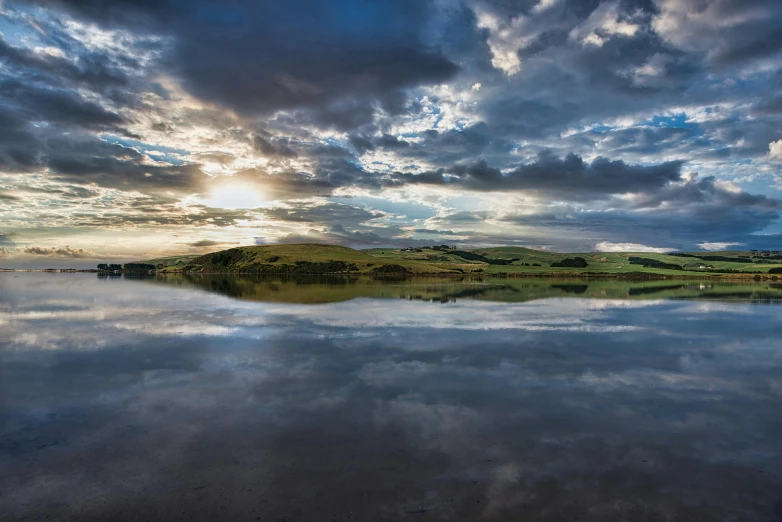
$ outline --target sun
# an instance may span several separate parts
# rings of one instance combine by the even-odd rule
[[[214,189],[207,200],[208,205],[215,208],[230,209],[244,209],[257,208],[263,206],[264,200],[255,188],[249,185],[237,184],[227,184]]]

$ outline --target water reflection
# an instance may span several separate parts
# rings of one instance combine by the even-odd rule
[[[729,300],[782,303],[782,284],[774,282],[699,280],[662,280],[640,281],[616,279],[570,280],[551,280],[539,278],[430,278],[420,277],[397,280],[334,276],[262,276],[219,274],[208,275],[194,274],[160,274],[143,277],[150,282],[181,287],[194,287],[237,298],[256,301],[302,303],[323,303],[344,301],[360,297],[383,298],[397,298],[449,302],[459,299],[473,299],[508,302],[520,302],[557,297],[579,297],[621,299],[663,298],[669,299]]]
[[[27,274],[15,279],[0,273],[0,514],[9,519],[147,520],[408,520],[782,520],[782,393],[781,308],[732,302],[663,300],[682,289],[668,281],[640,299],[619,299],[599,282],[577,287],[561,282],[397,282],[391,285],[357,282],[245,282],[218,278],[206,285],[182,278],[163,281],[101,280],[89,275]],[[326,289],[353,291],[342,293],[339,302],[328,303]],[[527,301],[553,290],[568,298]],[[573,299],[597,292],[604,298]],[[624,291],[652,286],[626,285]]]

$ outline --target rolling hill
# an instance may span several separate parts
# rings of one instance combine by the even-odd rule
[[[782,272],[782,260],[757,257],[753,253],[736,251],[675,253],[665,254],[638,252],[607,253],[601,252],[575,253],[556,253],[520,247],[495,247],[472,249],[455,249],[442,246],[400,249],[388,248],[357,250],[341,246],[317,244],[280,244],[272,245],[239,247],[198,256],[181,256],[144,261],[157,266],[160,272],[278,274],[334,274],[401,275],[451,275],[480,274],[513,277],[676,277],[752,278],[756,277],[767,278],[778,277],[769,271]]]

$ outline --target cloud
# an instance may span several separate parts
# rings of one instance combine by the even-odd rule
[[[0,247],[0,258],[4,258],[9,256],[12,251],[8,249],[5,247]]]
[[[597,238],[596,242],[635,243],[642,245],[665,245],[677,249],[690,249],[700,242],[727,242],[746,243],[749,236],[757,234],[779,220],[780,204],[778,200],[761,195],[750,194],[710,177],[700,178],[696,176],[679,182],[673,182],[653,192],[638,194],[611,199],[607,208],[597,209],[583,208],[577,204],[555,205],[522,215],[506,214],[502,220],[520,225],[549,229],[549,236],[560,237],[572,234],[571,245],[582,245],[592,238]],[[753,236],[754,242],[770,243],[766,238],[761,241],[760,236]]]
[[[324,203],[307,203],[291,204],[284,206],[261,209],[262,213],[268,217],[295,223],[321,223],[327,221],[343,224],[357,225],[368,220],[382,216],[382,212],[369,210],[350,205],[335,203]]]
[[[522,63],[518,52],[528,45],[536,35],[532,28],[528,18],[521,14],[509,19],[487,10],[478,8],[477,13],[477,26],[488,31],[489,35],[487,42],[492,54],[491,62],[494,67],[503,71],[506,75],[511,76],[520,72]]]
[[[558,158],[544,150],[534,163],[520,165],[507,172],[491,167],[484,160],[470,165],[460,165],[447,169],[419,174],[400,173],[393,176],[393,180],[398,183],[428,184],[457,187],[480,191],[523,190],[550,196],[578,200],[600,199],[615,194],[653,191],[681,178],[681,162],[673,161],[651,166],[629,165],[620,160],[611,161],[605,158],[597,158],[589,164],[573,153],[564,158]]]
[[[746,246],[746,243],[732,242],[701,242],[703,243],[698,243],[698,247],[704,250],[715,251],[727,250],[731,247],[740,246]]]
[[[324,3],[317,0],[296,0],[284,3],[238,3],[222,5],[219,10],[206,1],[198,0],[185,10],[174,0],[142,3],[127,1],[98,4],[63,0],[55,3],[67,7],[73,15],[104,24],[139,31],[158,31],[173,39],[166,65],[182,78],[187,89],[199,97],[242,111],[270,112],[295,108],[324,108],[339,100],[354,99],[367,108],[377,102],[382,106],[387,96],[407,87],[446,81],[457,71],[457,66],[425,41],[426,24],[434,15],[432,3],[418,0],[383,0],[367,4],[344,1]],[[332,118],[341,118],[352,108],[337,109]],[[260,49],[273,49],[273,52],[256,52]]]
[[[752,208],[760,212],[767,212],[773,215],[777,215],[780,207],[780,201],[765,195],[759,195],[747,193],[731,183],[718,180],[713,176],[702,177],[693,176],[680,182],[667,184],[654,192],[643,193],[633,197],[630,201],[635,208],[659,208],[668,207],[673,214],[678,210],[687,210],[688,205],[695,205],[705,212],[711,212],[704,209],[723,208],[727,210],[748,209]]]
[[[253,148],[262,155],[268,157],[296,157],[297,155],[295,151],[290,148],[284,140],[275,140],[274,144],[268,139],[259,135],[253,136]]]
[[[99,257],[99,254],[82,249],[74,249],[67,245],[64,247],[51,247],[49,248],[33,246],[25,247],[23,253],[36,256],[40,256],[78,259],[83,258],[94,258]]]
[[[638,31],[640,26],[620,18],[619,2],[606,1],[600,4],[583,23],[571,30],[569,38],[584,45],[602,46],[608,38],[615,36],[633,37]]]
[[[773,55],[782,50],[782,37],[777,29],[782,18],[782,11],[775,0],[757,0],[748,2],[741,0],[655,0],[658,11],[652,22],[653,29],[670,44],[687,51],[703,53],[712,61],[722,64],[733,64],[755,58],[761,58]]]
[[[13,233],[0,233],[0,246],[12,246],[16,243],[11,239],[17,235]]]
[[[5,192],[0,192],[0,202],[6,201],[7,202],[19,201],[20,199],[19,197],[13,194]]]
[[[779,177],[771,162],[781,161],[780,48],[778,30],[782,9],[774,0],[615,0],[468,1],[413,0],[368,2],[303,0],[253,3],[176,2],[79,2],[71,0],[4,1],[2,18],[9,27],[0,43],[0,220],[8,230],[42,229],[71,244],[109,229],[129,231],[154,241],[168,233],[187,238],[306,238],[362,245],[411,245],[430,229],[463,244],[516,244],[589,249],[601,242],[694,248],[700,242],[765,242],[779,232]],[[267,201],[262,208],[237,211],[210,207],[209,196],[225,185],[244,185]]]
[[[607,241],[603,241],[595,244],[595,251],[602,252],[642,252],[665,253],[675,250],[674,248],[669,248],[653,247],[641,244],[633,243],[615,243]]]
[[[199,248],[210,247],[231,244],[238,244],[236,243],[228,242],[203,239],[192,243],[188,243],[188,246]]]
[[[6,80],[0,87],[0,97],[14,100],[15,104],[24,107],[27,112],[25,116],[34,120],[42,120],[52,124],[70,124],[75,123],[82,127],[99,130],[120,128],[125,121],[120,115],[107,109],[96,103],[85,99],[72,90],[54,88],[49,86],[41,87],[23,83],[17,80]]]
[[[315,229],[310,229],[303,233],[292,233],[275,239],[274,243],[292,244],[299,243],[311,243],[338,244],[353,248],[398,247],[432,243],[432,241],[422,241],[387,237],[373,232],[347,231],[342,225],[336,224],[325,230]],[[268,240],[263,237],[255,237],[256,244],[269,244]]]

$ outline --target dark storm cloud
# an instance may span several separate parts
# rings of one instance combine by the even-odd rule
[[[167,166],[145,164],[143,155],[130,148],[89,138],[82,140],[64,137],[57,139],[50,139],[47,144],[47,165],[53,172],[55,178],[70,182],[93,183],[106,187],[129,190],[148,191],[169,190],[185,192],[191,192],[203,176],[198,165]]]
[[[118,58],[89,52],[64,37],[57,40],[76,54],[69,57],[35,53],[27,49],[12,46],[5,39],[0,39],[0,57],[6,66],[0,74],[0,169],[12,172],[28,172],[49,169],[53,177],[75,183],[89,184],[94,183],[106,187],[145,190],[193,186],[195,168],[144,165],[145,158],[135,150],[99,140],[94,133],[102,131],[126,137],[134,137],[126,128],[131,122],[101,96],[110,88],[127,88],[131,85],[121,67],[115,63]],[[76,198],[87,189],[83,188],[72,192]],[[57,32],[56,28],[41,22],[46,29]]]
[[[589,137],[600,141],[600,146],[616,152],[617,154],[628,153],[643,155],[655,155],[664,151],[681,147],[689,149],[706,147],[710,145],[708,140],[702,138],[698,130],[693,128],[659,127],[646,126],[615,130],[604,134],[596,133]]]
[[[491,167],[483,160],[471,165],[459,165],[446,170],[421,174],[396,174],[394,178],[396,182],[428,184],[458,187],[481,191],[523,190],[576,200],[601,198],[612,194],[633,193],[658,189],[670,182],[680,180],[682,162],[675,161],[653,166],[629,165],[620,160],[612,161],[600,157],[589,164],[573,153],[562,159],[543,151],[536,162],[519,166],[509,172],[503,172],[499,169]]]
[[[63,56],[40,55],[23,48],[16,47],[9,44],[6,39],[0,36],[0,59],[20,77],[28,81],[62,85],[65,81],[73,85],[103,91],[112,88],[121,88],[129,85],[129,80],[122,66],[112,57],[105,54],[91,53],[82,48],[78,49],[78,60],[74,62]],[[72,51],[77,50],[72,48],[73,42],[66,42]],[[58,41],[62,44],[66,44],[62,39]],[[46,29],[53,30],[52,26]]]
[[[559,208],[557,212],[508,216],[503,219],[516,224],[542,227],[553,230],[569,230],[582,236],[587,242],[589,238],[610,238],[614,241],[629,242],[685,248],[700,242],[732,242],[745,243],[749,238],[778,220],[782,206],[779,201],[766,196],[734,191],[719,185],[713,177],[696,178],[682,182],[670,184],[650,194],[642,194],[630,201],[613,201],[611,209],[591,210],[577,207]]]
[[[348,141],[359,155],[370,151],[381,150],[392,151],[398,158],[409,159],[413,164],[418,160],[425,160],[439,164],[451,164],[479,156],[490,156],[500,158],[505,162],[513,146],[512,142],[494,133],[486,123],[482,122],[461,128],[444,131],[430,130],[420,133],[416,142],[405,141],[396,136],[384,133],[379,136],[363,135],[351,135]]]
[[[0,105],[0,123],[6,123],[0,129],[0,170],[29,172],[49,168],[51,176],[56,179],[79,184],[95,184],[106,187],[145,191],[154,190],[186,190],[196,186],[201,170],[195,165],[151,165],[142,154],[131,148],[103,141],[90,134],[81,132],[72,126],[63,127],[58,125],[40,127],[33,125],[23,109],[14,111]],[[45,105],[53,108],[45,115],[50,118],[55,113],[61,114],[64,119],[71,118],[74,123],[84,116],[87,121],[81,121],[80,126],[89,126],[91,120],[95,125],[102,126],[102,122],[113,122],[118,116],[104,113],[91,107],[86,110],[77,106],[70,106],[65,102],[58,106],[58,95],[46,99]],[[73,196],[86,195],[84,188],[79,188]],[[36,95],[28,93],[21,98],[28,98]],[[33,104],[40,110],[43,104]]]
[[[407,87],[444,81],[453,76],[458,67],[425,41],[426,26],[432,14],[431,3],[414,0],[384,0],[373,2],[300,0],[290,1],[217,3],[208,0],[191,3],[186,10],[176,1],[145,2],[105,1],[74,2],[62,0],[42,3],[67,7],[72,13],[107,25],[127,27],[137,31],[156,31],[174,37],[173,54],[168,62],[182,77],[188,89],[196,95],[240,110],[268,112],[284,108],[313,107],[320,120],[341,125],[342,119],[376,102],[392,113],[397,103],[394,93]],[[343,107],[337,102],[348,99],[353,101]]]
[[[640,198],[635,201],[635,205],[640,208],[659,207],[663,205],[682,205],[708,203],[731,208],[751,208],[760,211],[776,212],[780,207],[780,202],[765,195],[758,195],[745,192],[739,192],[720,186],[714,176],[708,176],[703,178],[696,178],[681,184],[672,184],[661,188],[653,193],[641,194]]]
[[[121,116],[79,96],[75,91],[45,87],[32,86],[15,80],[5,79],[0,86],[0,96],[8,105],[18,107],[20,111],[28,121],[43,121],[53,124],[74,124],[85,128],[101,130],[106,129],[121,129],[121,125],[126,122]]]

